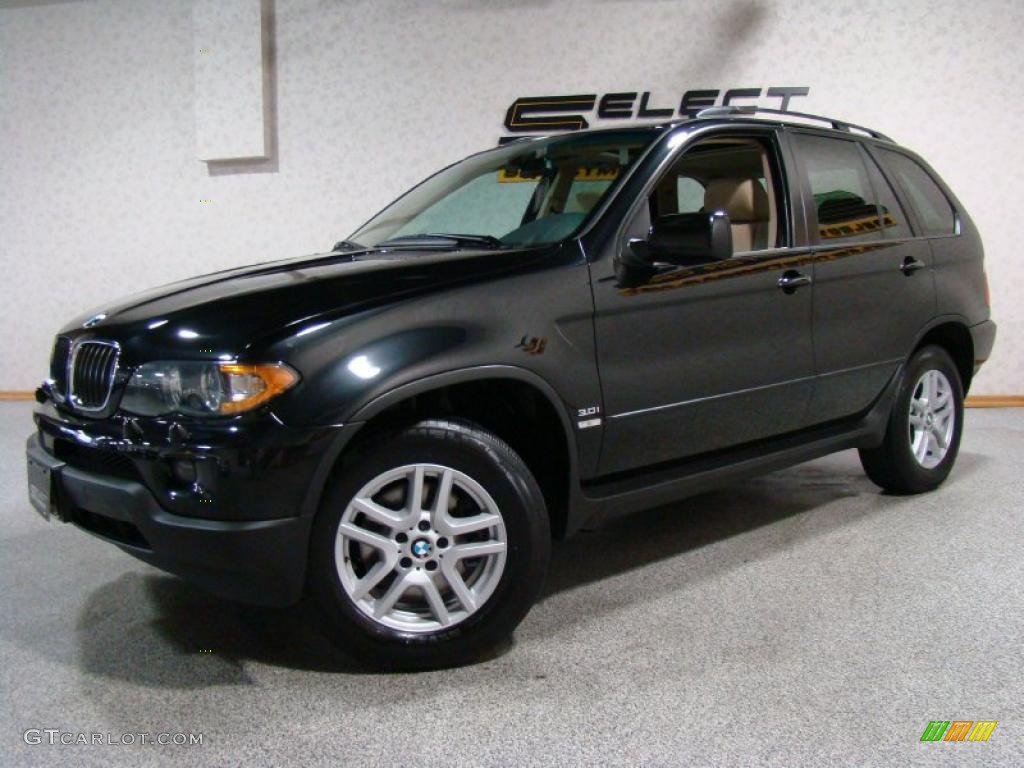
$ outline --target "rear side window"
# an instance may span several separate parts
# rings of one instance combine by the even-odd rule
[[[855,142],[805,134],[795,134],[794,139],[807,176],[817,218],[819,241],[824,244],[875,241],[881,239],[883,225],[863,155]]]
[[[871,185],[874,192],[874,198],[878,204],[882,232],[885,239],[907,238],[913,236],[906,217],[894,191],[879,169],[874,160],[869,157],[866,161]]]
[[[880,150],[879,153],[886,168],[904,190],[919,220],[923,236],[951,235],[955,233],[955,213],[947,197],[924,169],[915,161],[906,155],[888,150]]]

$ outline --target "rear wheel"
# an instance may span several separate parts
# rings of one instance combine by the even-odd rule
[[[436,667],[470,660],[512,632],[539,594],[546,572],[550,548],[549,519],[538,486],[522,460],[498,437],[467,422],[430,420],[378,440],[360,452],[360,459],[344,468],[327,493],[313,527],[309,587],[329,635],[342,646],[373,665],[400,668]]]
[[[875,448],[860,450],[861,462],[869,478],[884,489],[900,493],[917,493],[932,490],[943,482],[951,470],[957,456],[963,421],[963,390],[958,370],[946,350],[936,346],[927,346],[916,352],[908,364],[903,384],[894,404],[882,444]]]

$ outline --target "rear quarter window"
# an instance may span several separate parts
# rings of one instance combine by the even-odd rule
[[[916,214],[923,235],[928,236],[953,235],[956,230],[956,222],[955,211],[945,194],[922,166],[910,157],[890,150],[878,150],[879,157],[892,178],[894,178],[904,191],[905,196]]]

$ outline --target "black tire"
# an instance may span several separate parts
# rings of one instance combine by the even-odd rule
[[[860,459],[865,472],[872,481],[887,491],[903,494],[915,494],[933,490],[941,484],[949,474],[957,457],[963,422],[963,388],[959,372],[951,357],[942,347],[926,346],[915,352],[908,363],[902,384],[894,402],[883,441],[878,447],[860,449]],[[912,448],[909,424],[911,400],[917,385],[923,375],[929,370],[939,370],[951,385],[955,421],[949,446],[942,460],[933,468],[926,468],[915,458]]]
[[[471,422],[450,420],[424,420],[404,429],[372,438],[353,452],[357,457],[342,464],[326,491],[312,529],[307,587],[327,637],[358,659],[377,668],[406,670],[444,667],[473,661],[511,634],[539,596],[547,572],[551,547],[550,522],[541,490],[523,460],[501,439]],[[426,633],[408,632],[381,624],[360,609],[343,587],[335,562],[335,541],[343,512],[362,487],[388,470],[416,463],[441,464],[468,475],[485,489],[497,505],[504,523],[507,546],[503,572],[488,599],[458,624]]]

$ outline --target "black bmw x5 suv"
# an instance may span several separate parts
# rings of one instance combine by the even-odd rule
[[[994,342],[980,238],[965,209],[926,163],[879,133],[836,121],[767,111],[715,110],[688,121],[516,141],[457,162],[416,186],[327,253],[233,269],[165,286],[71,321],[58,334],[27,449],[31,501],[43,515],[74,524],[135,556],[229,598],[281,606],[309,597],[330,636],[373,664],[418,668],[467,660],[515,629],[541,591],[553,537],[566,537],[590,521],[663,503],[734,480],[855,447],[870,478],[890,492],[913,493],[934,489],[950,474],[961,436],[964,394]]]

